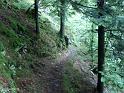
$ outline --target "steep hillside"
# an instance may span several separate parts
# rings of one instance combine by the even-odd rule
[[[55,26],[47,16],[45,15],[40,18],[40,37],[37,38],[37,36],[35,32],[35,25],[33,17],[33,15],[26,14],[24,10],[12,9],[6,10],[8,9],[2,8],[0,10],[0,65],[0,92],[3,93],[94,93],[96,88],[96,76],[90,71],[89,62],[85,63],[81,61],[79,57],[78,59],[77,50],[73,47],[69,47],[66,52],[66,50],[64,40],[60,39],[58,33],[57,29],[53,26]]]
[[[6,10],[8,9],[1,8],[0,11],[0,52],[0,87],[1,91],[9,91],[9,89],[4,89],[4,87],[7,88],[11,88],[12,93],[16,93],[16,82],[18,82],[17,78],[21,76],[22,77],[26,75],[25,72],[29,71],[28,73],[30,78],[30,73],[29,65],[34,61],[32,60],[38,59],[38,57],[42,58],[40,57],[52,56],[56,55],[57,50],[61,49],[57,47],[59,43],[57,32],[51,32],[48,30],[53,28],[49,28],[44,30],[44,31],[42,30],[40,38],[37,41],[36,37],[37,37],[35,33],[35,25],[34,20],[28,17],[25,12],[23,12],[12,9]],[[45,31],[46,30],[48,31]]]

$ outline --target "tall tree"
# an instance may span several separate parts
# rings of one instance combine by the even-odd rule
[[[98,93],[103,93],[104,89],[104,85],[102,81],[101,82],[102,74],[101,72],[104,70],[103,64],[104,66],[104,59],[105,55],[104,48],[104,44],[105,36],[104,38],[105,31],[104,26],[100,25],[98,27],[98,78],[97,89]],[[99,13],[98,11],[99,17],[97,18],[101,18],[103,15],[104,1],[105,0],[98,0],[97,3],[97,7],[98,5]]]
[[[60,5],[61,3],[60,8],[60,37],[62,38],[64,36],[65,24],[65,14],[66,4],[66,0],[60,0]]]
[[[105,55],[104,50],[104,38],[105,40],[104,33],[105,35],[104,30],[104,26],[100,25],[98,28],[98,73],[99,71],[98,76],[98,82],[97,87],[98,93],[103,93],[104,87],[104,85],[102,81],[101,80],[102,76],[101,72],[104,70],[103,64],[104,66],[104,59]]]
[[[39,34],[39,25],[38,12],[38,4],[39,0],[35,0],[35,16],[36,28],[36,33]]]

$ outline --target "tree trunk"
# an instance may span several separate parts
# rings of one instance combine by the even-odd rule
[[[35,16],[36,28],[36,34],[39,34],[39,25],[38,12],[38,4],[39,0],[35,0]]]
[[[65,0],[60,0],[61,4],[60,11],[60,36],[62,39],[64,35],[65,25]]]
[[[103,26],[99,26],[98,29],[98,82],[97,87],[98,93],[103,93],[104,87],[102,80],[101,82],[102,74],[101,73],[104,69],[103,64],[104,66],[104,59],[105,55],[104,46],[104,38],[105,40],[104,33],[105,35],[104,27]]]
[[[104,85],[102,81],[101,82],[102,76],[101,72],[103,72],[104,68],[104,61],[105,53],[104,48],[105,44],[104,46],[105,35],[104,37],[105,31],[104,26],[100,25],[98,27],[98,76],[97,89],[98,93],[103,93],[104,89]],[[104,4],[104,0],[98,0],[97,2],[98,10],[99,8],[98,13],[99,14],[98,18],[101,18],[103,16]]]

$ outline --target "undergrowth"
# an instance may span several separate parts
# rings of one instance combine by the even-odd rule
[[[23,15],[16,16],[16,17],[9,15],[2,15],[0,12],[1,16],[4,16],[8,23],[1,21],[0,22],[0,45],[0,93],[8,93],[8,91],[11,91],[11,93],[16,93],[19,86],[18,84],[17,86],[17,78],[27,77],[31,77],[32,72],[30,70],[30,63],[31,65],[34,61],[34,59],[37,59],[43,57],[52,56],[50,57],[55,57],[58,51],[65,49],[64,42],[59,38],[58,31],[51,26],[51,22],[46,18],[42,19],[40,23],[41,26],[40,31],[40,38],[38,39],[36,39],[35,31],[33,27],[35,26],[34,22],[32,22],[32,19],[27,17],[27,16],[24,12],[26,11],[22,12]],[[12,12],[13,16],[14,15],[18,12],[16,11],[11,10],[8,12]],[[25,20],[24,19],[20,21],[20,17],[24,17],[25,14]],[[43,20],[46,22],[46,25],[44,22],[43,24]],[[29,20],[26,22],[24,21],[27,20]],[[48,23],[49,21],[49,24],[47,24]]]
[[[78,70],[77,72],[77,70],[73,68],[73,64],[70,62],[69,62],[65,65],[64,69],[65,67],[64,73],[63,82],[65,93],[82,93],[80,91],[82,87],[81,80],[82,82],[82,76],[79,72]]]
[[[0,93],[7,93],[11,91],[12,93],[16,93],[16,86],[14,80],[12,79],[12,75],[16,74],[15,73],[15,68],[9,65],[8,63],[9,61],[7,57],[6,58],[6,53],[5,48],[2,42],[0,42]]]

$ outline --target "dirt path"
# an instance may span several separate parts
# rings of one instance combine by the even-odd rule
[[[83,63],[78,60],[78,58],[75,58],[76,52],[76,48],[72,47],[69,47],[68,50],[67,50],[62,53],[58,54],[57,58],[55,59],[51,58],[47,58],[37,59],[34,63],[29,66],[32,71],[33,75],[32,77],[33,81],[32,86],[28,85],[27,83],[22,85],[25,85],[21,87],[21,90],[17,93],[72,93],[70,92],[66,92],[71,90],[65,90],[64,81],[65,80],[64,77],[65,73],[68,77],[68,80],[70,80],[66,82],[70,82],[69,85],[75,89],[77,88],[78,90],[78,92],[72,92],[75,93],[94,93],[94,88],[96,87],[96,83],[93,82],[95,82],[94,77],[92,74],[93,73],[89,73],[87,63],[83,62]],[[69,61],[70,63],[70,59],[74,59],[74,63],[75,62],[69,69],[67,65]],[[67,89],[70,86],[66,86]],[[80,76],[77,73],[79,72]],[[78,72],[74,72],[77,71],[79,71]],[[80,71],[81,69],[81,73]]]
[[[47,83],[47,87],[46,85],[47,89],[46,87],[46,93],[63,93],[63,89],[62,82],[63,78],[62,80],[63,76],[62,75],[63,65],[57,64],[53,66],[50,70],[49,72],[48,70]],[[45,93],[45,92],[44,91],[44,93]]]
[[[41,59],[40,63],[33,64],[32,68],[34,68],[33,71],[35,74],[35,78],[38,83],[39,84],[35,84],[37,85],[37,90],[36,90],[37,92],[35,93],[64,93],[63,86],[63,68],[66,61],[71,57],[73,57],[76,52],[76,49],[75,49],[71,47],[68,50],[63,52],[62,54],[58,55],[57,59],[54,59],[56,60],[45,58],[47,59]]]
[[[63,83],[64,79],[63,78],[65,74],[65,70],[68,74],[67,76],[71,75],[70,76],[69,78],[70,86],[72,83],[72,86],[76,84],[75,88],[77,85],[79,88],[78,92],[73,92],[76,93],[95,93],[90,91],[93,91],[95,86],[96,85],[92,84],[92,80],[94,82],[92,78],[93,76],[86,71],[85,73],[86,63],[83,63],[82,66],[85,69],[82,72],[80,79],[81,81],[78,80],[79,76],[77,79],[78,74],[77,77],[75,74],[77,74],[72,71],[74,70],[67,72],[70,68],[66,68],[69,61],[67,60],[74,59],[75,59],[76,52],[76,48],[72,47],[69,47],[68,50],[67,50],[62,53],[58,55],[56,59],[48,58],[39,59],[35,62],[29,66],[32,70],[33,76],[33,81],[34,81],[32,85],[34,86],[32,90],[31,88],[26,86],[22,87],[22,92],[18,92],[21,93],[68,93],[65,91],[65,87]],[[77,64],[76,67],[80,69],[79,64]],[[74,78],[78,81],[73,81],[73,79]],[[73,65],[71,68],[73,69]],[[77,61],[76,59],[75,62]],[[71,93],[70,91],[69,93]]]

